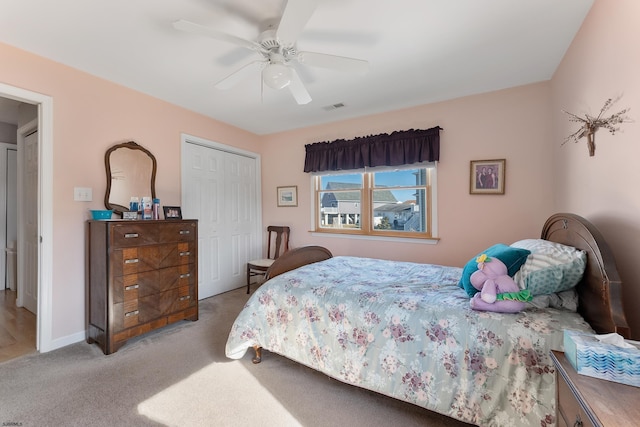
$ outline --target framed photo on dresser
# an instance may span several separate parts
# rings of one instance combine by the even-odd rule
[[[163,208],[164,216],[165,220],[177,220],[182,219],[182,216],[181,207],[177,206],[163,206]]]

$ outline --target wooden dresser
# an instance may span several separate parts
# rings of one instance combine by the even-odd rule
[[[569,426],[589,427],[594,426],[612,426],[619,427],[640,425],[640,388],[578,374],[562,352],[552,351],[551,357],[557,370],[557,410],[558,426],[562,427]]]
[[[177,321],[198,319],[198,257],[197,253],[198,239],[197,220],[110,220],[104,221],[90,220],[88,225],[87,300],[87,342],[98,344],[106,355],[118,350],[128,339]]]

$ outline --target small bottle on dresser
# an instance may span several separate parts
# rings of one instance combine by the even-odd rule
[[[152,219],[156,220],[160,219],[159,217],[160,199],[156,198],[153,199],[152,212]]]
[[[150,197],[143,197],[142,200],[142,219],[146,220],[151,219],[152,219],[152,198]]]

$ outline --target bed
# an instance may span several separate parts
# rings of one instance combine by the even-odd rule
[[[610,249],[597,229],[582,217],[571,214],[555,214],[543,226],[541,239],[569,246],[586,252],[586,267],[576,288],[577,310],[531,306],[516,315],[471,310],[469,296],[458,284],[464,269],[456,267],[341,256],[334,257],[327,249],[317,246],[294,249],[279,258],[267,273],[267,280],[250,298],[232,326],[226,346],[226,356],[235,359],[242,358],[250,348],[255,350],[254,363],[260,363],[263,348],[308,366],[341,381],[411,403],[465,422],[483,426],[514,425],[549,426],[556,424],[556,396],[555,371],[549,355],[550,350],[562,350],[563,329],[602,333],[616,332],[628,338],[629,330],[622,308],[622,287]]]

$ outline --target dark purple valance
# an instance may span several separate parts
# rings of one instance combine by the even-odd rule
[[[364,169],[365,167],[406,165],[415,163],[438,161],[440,149],[439,142],[439,136],[440,126],[424,130],[417,130],[395,131],[390,134],[382,134],[356,138],[351,140],[338,139],[332,142],[321,142],[305,145],[306,153],[304,172],[313,172]]]

